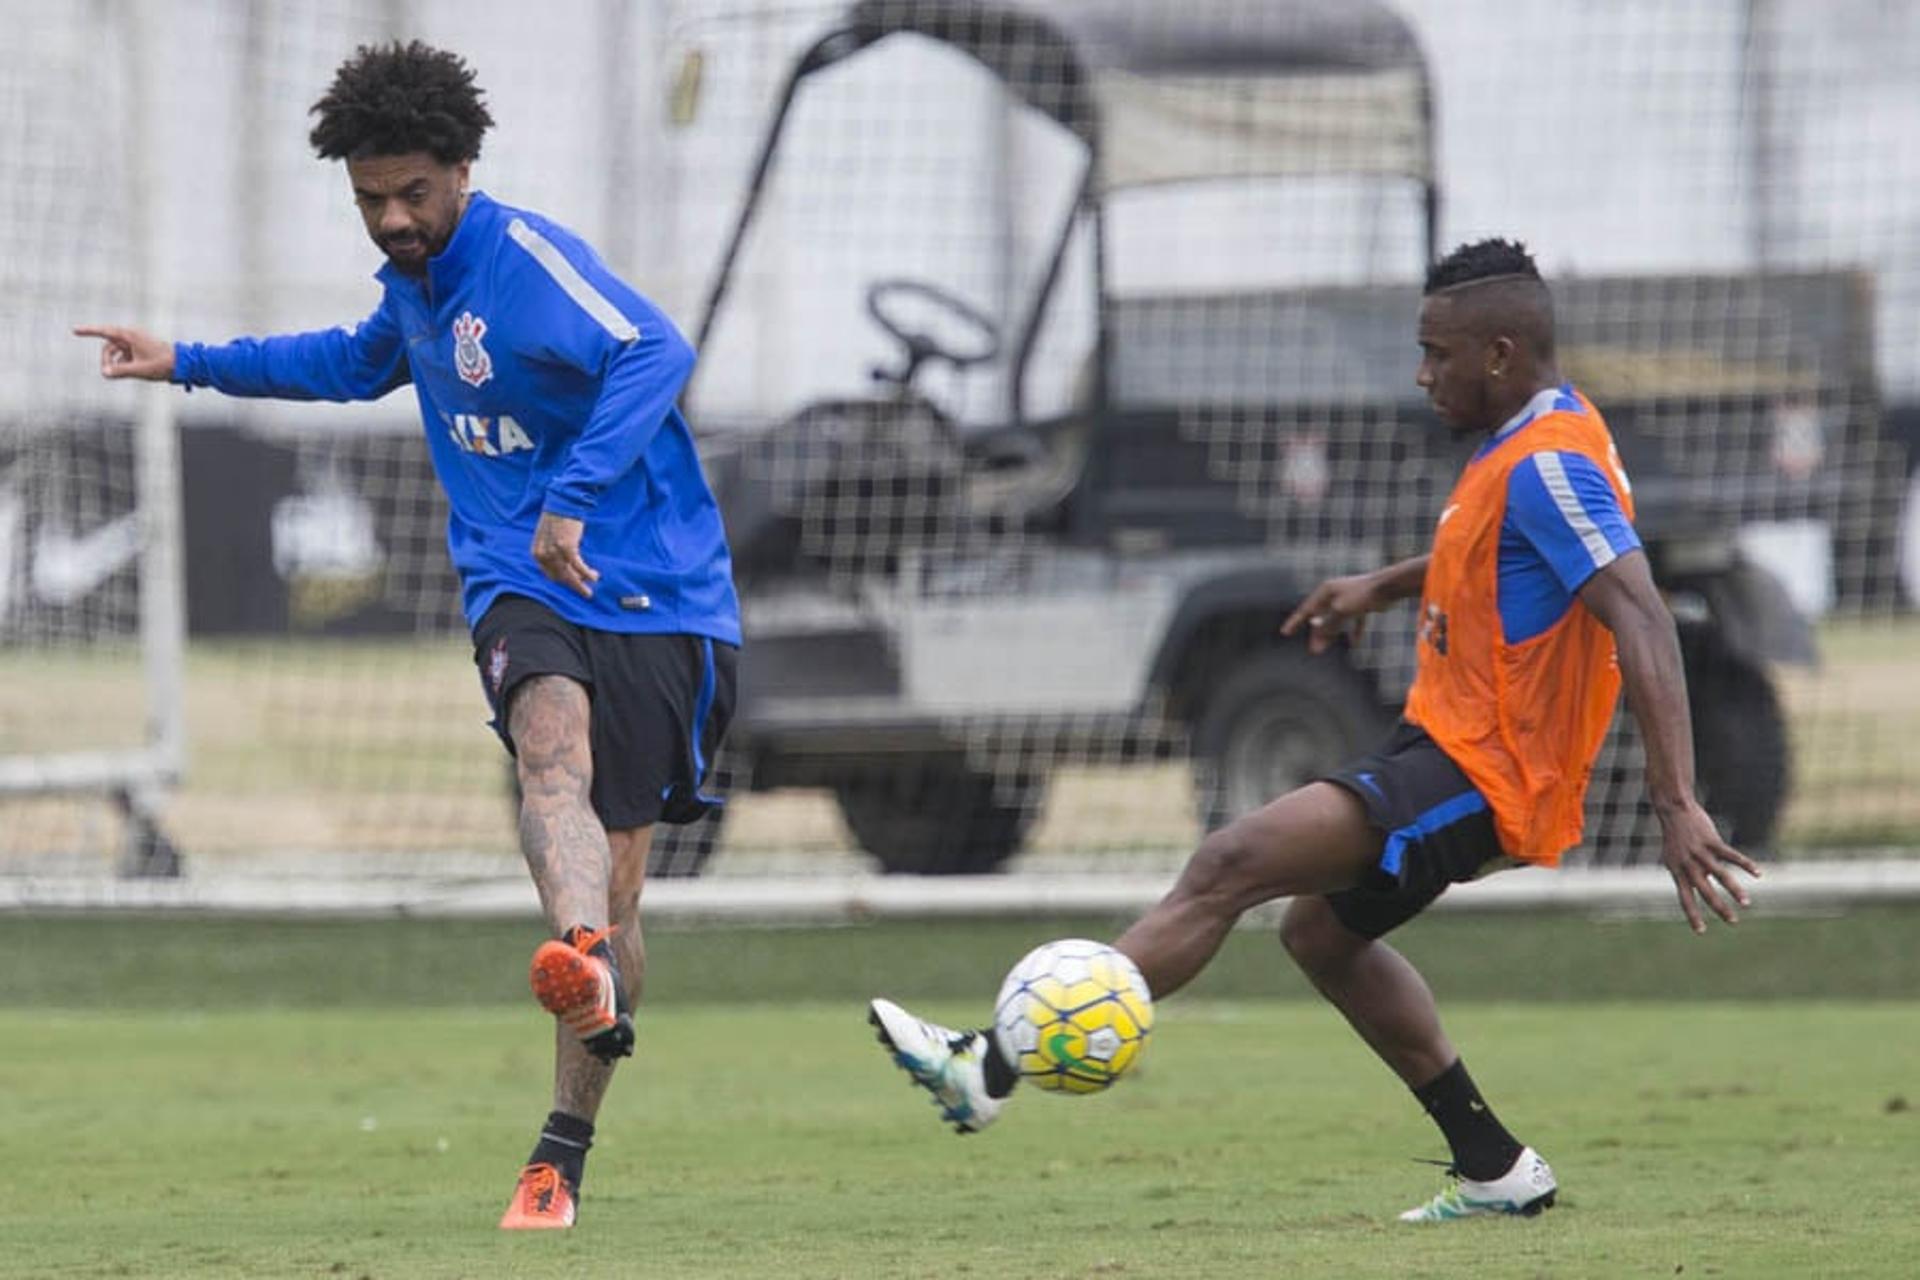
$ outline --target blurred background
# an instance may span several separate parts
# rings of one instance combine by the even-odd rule
[[[1316,580],[1421,551],[1460,459],[1413,387],[1418,281],[1433,254],[1486,235],[1525,240],[1556,289],[1564,370],[1610,418],[1635,483],[1643,535],[1684,634],[1703,793],[1736,841],[1780,862],[1920,867],[1920,500],[1920,9],[1883,0],[1719,0],[1081,3],[432,0],[41,4],[1,0],[0,130],[0,876],[27,901],[77,877],[179,878],[278,868],[374,882],[423,872],[525,884],[512,843],[510,780],[479,689],[444,547],[444,513],[411,395],[368,405],[292,405],[105,385],[73,323],[133,322],[199,341],[352,323],[377,305],[376,267],[339,168],[311,157],[307,109],[357,44],[419,37],[467,56],[496,116],[475,185],[572,226],[701,345],[686,403],[732,534],[749,636],[723,817],[661,839],[656,872],[793,900],[817,877],[1004,872],[1010,885],[1169,876],[1199,832],[1367,746],[1396,711],[1411,670],[1411,610],[1386,615],[1355,649],[1310,662],[1276,627]],[[1643,864],[1653,853],[1630,724],[1602,756],[1579,864]]]
[[[0,0],[0,1080],[22,1188],[0,1275],[579,1275],[634,1256],[659,1275],[1911,1274],[1920,831],[1920,7],[1897,0],[468,0]],[[1261,927],[1235,931],[1199,983],[1161,1008],[1142,1080],[1094,1103],[1034,1104],[983,1142],[931,1144],[930,1114],[872,1047],[863,1002],[884,992],[951,1026],[975,1026],[1008,963],[1049,937],[1105,937],[1164,889],[1200,832],[1368,746],[1397,713],[1412,669],[1412,608],[1381,616],[1356,646],[1310,660],[1277,626],[1315,581],[1422,551],[1462,459],[1414,388],[1419,282],[1433,256],[1488,235],[1523,239],[1554,286],[1562,370],[1605,411],[1633,480],[1640,532],[1680,629],[1705,803],[1768,871],[1742,927],[1695,939],[1675,913],[1624,716],[1602,754],[1572,865],[1464,885],[1393,939],[1427,977],[1500,1114],[1550,1154],[1569,1194],[1529,1231],[1399,1236],[1373,1224],[1433,1191],[1436,1135]],[[524,959],[546,930],[513,839],[511,782],[472,663],[416,403],[284,404],[106,383],[73,324],[127,322],[197,341],[354,323],[380,296],[344,173],[311,157],[308,108],[359,44],[417,37],[466,55],[496,115],[474,182],[578,230],[701,349],[684,401],[729,526],[748,637],[722,817],[661,835],[649,888],[642,1054],[602,1111],[583,1229],[533,1250],[491,1226],[547,1095],[547,1018],[526,997]]]

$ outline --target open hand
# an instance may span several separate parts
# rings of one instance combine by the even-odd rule
[[[1749,858],[1723,841],[1709,816],[1697,803],[1689,801],[1685,807],[1662,819],[1663,833],[1662,859],[1674,881],[1682,911],[1694,933],[1704,933],[1706,928],[1701,903],[1729,925],[1739,923],[1735,903],[1743,907],[1751,904],[1745,887],[1734,874],[1736,868],[1757,879],[1761,869]]]

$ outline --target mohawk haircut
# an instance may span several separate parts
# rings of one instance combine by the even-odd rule
[[[1429,268],[1423,293],[1429,295],[1455,286],[1504,277],[1517,277],[1539,281],[1541,277],[1533,258],[1521,242],[1492,238],[1460,246]]]
[[[471,70],[461,57],[415,40],[403,46],[397,41],[381,46],[362,46],[339,68],[328,91],[309,110],[320,118],[310,134],[311,144],[321,159],[353,159],[427,152],[444,165],[477,159],[483,134],[493,123]]]
[[[1555,351],[1555,323],[1552,296],[1531,255],[1520,242],[1494,238],[1460,246],[1432,266],[1427,275],[1423,294],[1429,297],[1447,292],[1469,329],[1485,340],[1504,334],[1525,344],[1539,357],[1551,361]]]

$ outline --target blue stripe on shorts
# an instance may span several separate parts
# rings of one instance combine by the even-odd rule
[[[1486,811],[1488,807],[1486,800],[1477,790],[1468,790],[1421,813],[1412,822],[1389,833],[1379,863],[1381,870],[1390,875],[1399,876],[1406,847],[1474,814]]]

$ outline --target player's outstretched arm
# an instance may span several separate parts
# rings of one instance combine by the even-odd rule
[[[1582,601],[1614,634],[1626,697],[1644,740],[1648,793],[1663,830],[1663,860],[1673,879],[1683,913],[1695,933],[1705,932],[1702,904],[1730,925],[1739,921],[1735,903],[1748,906],[1750,899],[1734,869],[1758,878],[1760,870],[1752,860],[1726,843],[1694,795],[1693,748],[1684,672],[1674,623],[1655,585],[1644,553],[1637,550],[1619,556],[1588,579],[1578,592]]]
[[[1308,651],[1318,655],[1344,633],[1356,641],[1362,636],[1367,615],[1420,592],[1430,556],[1422,555],[1368,573],[1328,579],[1317,586],[1282,624],[1281,635],[1292,637],[1303,624],[1308,627]]]
[[[174,345],[136,328],[120,326],[84,325],[72,329],[76,336],[102,339],[101,376],[110,379],[132,378],[153,381],[167,381],[173,377],[175,362]]]
[[[74,334],[102,340],[101,371],[109,379],[133,378],[175,382],[185,387],[207,387],[233,396],[341,401],[378,399],[411,379],[401,328],[384,296],[380,308],[358,325],[259,338],[243,337],[213,346],[195,342],[175,344],[133,327],[93,325],[75,327]]]

